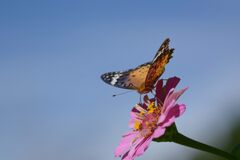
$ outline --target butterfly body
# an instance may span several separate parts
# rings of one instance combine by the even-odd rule
[[[165,69],[165,66],[169,61],[172,56],[173,50],[175,49],[169,49],[169,44],[170,40],[166,39],[162,44],[156,54],[153,60],[150,62],[145,63],[133,69],[130,69],[126,71],[110,72],[101,75],[102,80],[108,84],[112,85],[113,86],[126,89],[130,89],[138,91],[140,94],[144,94],[149,92],[153,89],[155,84],[158,79],[163,73]]]

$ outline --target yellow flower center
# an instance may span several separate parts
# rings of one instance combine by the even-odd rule
[[[134,129],[137,130],[141,129],[140,128],[140,123],[137,121],[135,121]]]
[[[157,122],[159,117],[161,113],[161,111],[159,107],[155,106],[155,103],[153,102],[151,102],[148,106],[146,110],[146,112],[141,112],[139,113],[140,117],[142,117],[141,121],[137,120],[135,122],[134,126],[134,130],[139,131],[141,135],[142,136],[146,137],[152,134],[157,127]]]

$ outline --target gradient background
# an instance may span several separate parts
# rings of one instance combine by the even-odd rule
[[[129,1],[85,0],[80,1],[46,0],[37,1],[29,0],[20,1],[8,0],[0,0],[0,159],[7,160],[92,160],[99,159],[110,160],[115,159],[113,153],[120,140],[121,135],[128,130],[129,110],[139,99],[139,95],[134,92],[114,98],[110,95],[126,91],[103,84],[99,76],[104,72],[111,71],[129,69],[152,59],[163,40],[167,37],[171,38],[171,47],[175,48],[174,57],[168,65],[163,77],[179,76],[182,80],[178,88],[189,86],[189,90],[178,101],[187,104],[187,110],[183,116],[176,121],[179,131],[190,137],[221,148],[221,144],[230,133],[232,126],[239,126],[240,110],[240,71],[240,43],[240,0],[210,0],[192,1],[188,0],[154,1],[141,1],[133,0]],[[179,159],[190,160],[198,151],[170,143],[152,143],[148,150],[140,159],[164,160]],[[218,136],[223,138],[215,140]]]

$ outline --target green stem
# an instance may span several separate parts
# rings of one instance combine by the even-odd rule
[[[172,142],[173,142],[186,146],[194,148],[200,150],[208,152],[213,154],[218,155],[222,157],[225,157],[226,159],[233,160],[237,160],[237,158],[231,154],[216,148],[199,142],[189,138],[177,132],[178,133],[175,133],[172,137]]]

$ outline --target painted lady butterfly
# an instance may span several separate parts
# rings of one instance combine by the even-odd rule
[[[150,62],[145,63],[133,69],[127,70],[128,71],[109,72],[102,75],[101,74],[101,79],[108,84],[112,85],[116,87],[127,89],[131,89],[136,90],[141,94],[147,93],[151,91],[154,87],[154,85],[158,79],[163,73],[165,69],[165,65],[169,62],[170,58],[172,58],[172,54],[174,50],[173,48],[169,48],[169,45],[170,39],[166,39],[162,44],[156,54],[153,60]]]

